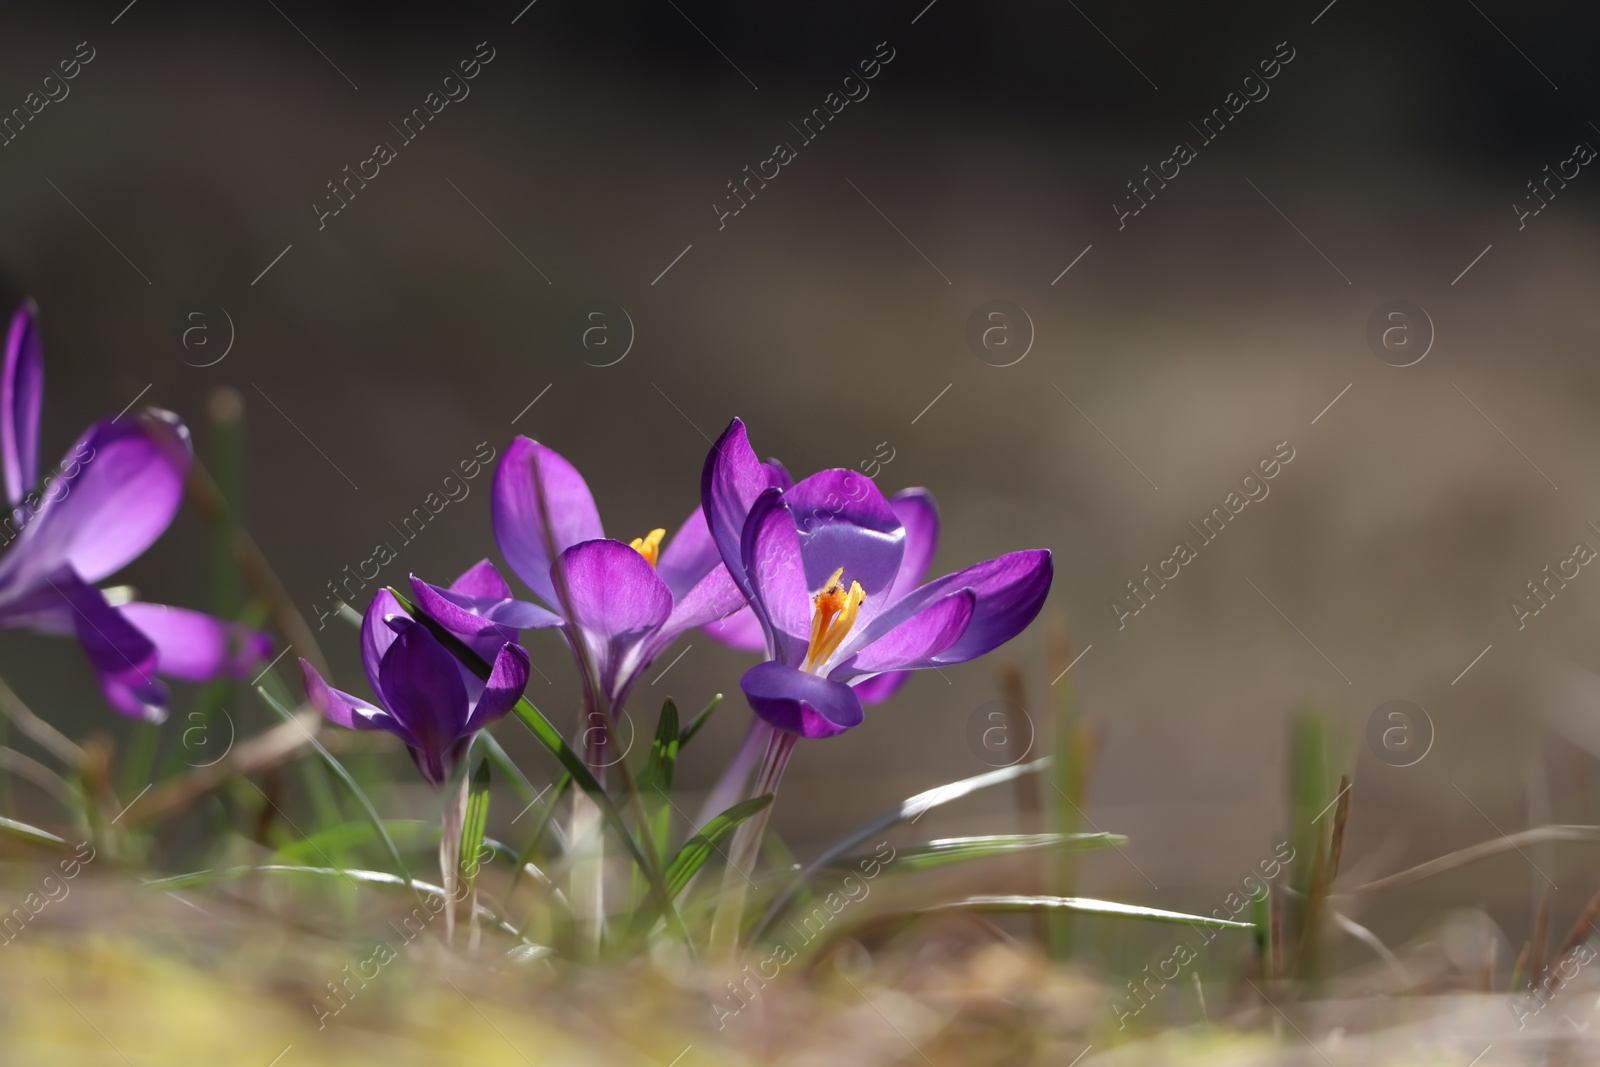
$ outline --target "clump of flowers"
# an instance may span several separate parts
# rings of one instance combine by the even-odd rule
[[[297,714],[272,662],[259,672],[257,691],[286,722],[275,728],[119,803],[95,759],[17,708],[0,686],[0,707],[74,767],[103,817],[79,820],[129,833],[309,745],[371,823],[370,845],[383,844],[391,870],[357,870],[336,856],[364,845],[323,788],[319,832],[304,835],[268,790],[249,847],[271,843],[270,825],[281,819],[276,862],[208,868],[190,880],[287,873],[402,886],[444,907],[446,941],[454,941],[458,905],[465,903],[476,944],[486,922],[512,937],[523,959],[563,950],[585,958],[667,943],[722,952],[737,949],[805,893],[817,870],[866,840],[853,833],[807,870],[761,865],[768,818],[794,747],[870,726],[865,709],[891,699],[916,671],[962,665],[1015,638],[1041,611],[1054,575],[1048,550],[1019,550],[928,580],[941,522],[931,493],[916,487],[886,497],[869,477],[833,468],[796,479],[778,461],[757,459],[743,422],[735,418],[681,487],[688,514],[669,537],[666,526],[608,538],[588,482],[562,454],[525,436],[514,439],[495,468],[488,527],[506,569],[482,558],[446,585],[413,574],[407,587],[379,589],[363,611],[355,641],[368,692],[342,687],[253,543],[236,532],[221,532],[256,596],[244,618],[270,617],[297,652],[308,708]],[[76,635],[109,702],[126,714],[159,721],[170,698],[158,675],[199,682],[242,678],[272,652],[268,637],[236,622],[142,601],[98,584],[143,552],[170,524],[186,492],[215,493],[177,417],[150,410],[95,423],[48,478],[38,472],[43,353],[31,305],[13,316],[0,375],[0,468],[13,512],[0,526],[0,625]],[[694,820],[673,797],[675,765],[721,699],[686,721],[668,698],[649,745],[635,754],[617,742],[616,725],[646,671],[682,637],[698,630],[755,658],[739,679],[746,737]],[[428,788],[437,822],[387,819],[331,748],[373,748],[359,738],[324,747],[314,736],[319,720],[355,733],[397,739]],[[582,696],[575,729],[562,731],[526,695],[532,663],[523,635],[552,629],[567,646]],[[940,863],[1022,847],[1099,847],[1117,843],[1109,834],[1063,834],[932,842]],[[517,849],[487,836],[491,768],[525,797],[525,841]],[[539,790],[495,735],[505,721],[519,722],[557,761],[561,773]],[[437,836],[442,888],[416,879],[403,854]],[[895,819],[1001,780],[983,775],[912,799]],[[183,744],[221,704],[226,685],[202,691]],[[510,876],[491,898],[476,891],[480,865],[510,863]],[[721,861],[721,883],[701,871]],[[750,897],[768,912],[756,925]],[[33,832],[9,820],[0,829]]]

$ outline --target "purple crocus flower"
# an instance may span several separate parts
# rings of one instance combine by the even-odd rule
[[[121,713],[157,722],[165,719],[167,690],[156,674],[200,682],[221,676],[246,677],[253,664],[270,654],[270,639],[240,626],[189,610],[148,603],[112,603],[96,584],[141,555],[168,527],[181,503],[192,454],[188,431],[174,414],[153,410],[97,422],[81,436],[57,468],[41,482],[39,475],[39,436],[42,401],[42,349],[36,310],[30,301],[16,311],[10,323],[0,375],[0,457],[11,514],[0,523],[0,626],[76,637],[92,664],[106,699]]]
[[[606,538],[592,494],[579,472],[560,454],[526,437],[517,437],[500,461],[492,490],[492,518],[497,541],[509,565],[543,604],[532,604],[511,599],[509,590],[449,591],[418,585],[419,607],[452,631],[468,635],[491,626],[525,629],[560,626],[579,661],[591,707],[621,708],[635,679],[679,634],[729,615],[744,604],[744,598],[729,575],[698,508],[668,541],[662,527],[629,542]]]
[[[496,630],[493,623],[467,642],[493,666],[487,683],[461,664],[427,628],[406,613],[391,592],[380,590],[364,615],[360,641],[363,665],[378,705],[330,687],[308,662],[300,660],[309,701],[330,720],[349,729],[386,731],[402,739],[420,772],[436,788],[442,787],[465,755],[476,732],[505,715],[522,696],[531,670],[527,651],[504,635],[516,630]],[[490,565],[484,561],[463,574],[445,593],[457,597],[487,596],[502,588],[508,600],[510,591]]]
[[[889,596],[897,599],[919,586],[925,579],[937,547],[939,535],[939,514],[932,494],[924,488],[907,488],[888,498],[888,503],[905,528],[904,553]],[[749,652],[763,652],[766,647],[765,632],[753,609],[747,606],[723,620],[704,626],[705,632],[732,648]],[[912,677],[911,671],[891,671],[857,682],[854,687],[857,698],[863,706],[869,707],[886,701]],[[771,483],[781,488],[791,488],[793,481]]]
[[[859,724],[864,716],[857,688],[885,674],[960,663],[980,656],[1015,636],[1035,618],[1049,590],[1053,568],[1048,550],[1017,551],[924,584],[917,584],[931,554],[937,515],[925,493],[900,494],[893,505],[860,473],[843,469],[821,471],[787,489],[769,487],[740,420],[735,419],[708,455],[702,482],[702,500],[710,531],[732,575],[763,627],[768,660],[748,670],[740,683],[753,710],[775,729],[803,737],[829,737]]]

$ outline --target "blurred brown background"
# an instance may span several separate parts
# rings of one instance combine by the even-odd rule
[[[1586,568],[1521,632],[1506,602],[1598,525],[1594,176],[1583,171],[1522,229],[1509,206],[1596,132],[1588,12],[1484,3],[1185,6],[908,3],[757,8],[722,3],[469,5],[454,9],[255,3],[222,7],[141,0],[13,13],[0,46],[0,104],[16,105],[85,39],[96,57],[0,154],[0,262],[45,315],[47,462],[90,421],[142,398],[184,414],[206,450],[205,397],[231,384],[247,401],[249,524],[305,612],[481,443],[534,434],[579,465],[614,537],[674,526],[695,504],[707,439],[740,414],[759,449],[801,473],[893,455],[878,484],[932,488],[945,516],[936,574],[1015,548],[1049,546],[1058,568],[1047,612],[1071,621],[1084,711],[1104,732],[1090,818],[1134,841],[1086,865],[1090,889],[1163,906],[1211,906],[1281,838],[1286,714],[1304,700],[1326,708],[1357,781],[1348,860],[1373,872],[1544,821],[1598,822],[1600,578]],[[1030,710],[1044,729],[1049,678],[1039,626],[990,660],[921,677],[847,737],[800,746],[774,823],[801,853],[911,792],[986,769],[965,735],[1005,656],[1028,665]],[[663,694],[697,708],[716,690],[731,696],[683,773],[704,787],[743,732],[742,657],[701,636],[661,683],[640,685],[632,709],[647,730]],[[119,729],[71,644],[15,634],[0,642],[0,671],[32,705],[73,732]],[[1109,605],[1281,442],[1296,453],[1254,504],[1122,630]],[[495,56],[469,87],[319,232],[311,205],[392,130],[482,40]],[[883,40],[895,58],[724,230],[711,207]],[[446,580],[494,549],[485,474],[383,572]],[[189,513],[128,575],[149,598],[201,607],[208,599],[205,528]],[[1379,360],[1364,337],[1373,309],[1397,297],[1422,305],[1437,335],[1425,360],[1402,369]],[[1436,736],[1421,764],[1387,767],[1362,738],[1371,713],[1390,698],[1422,704]],[[996,298],[1026,309],[1036,339],[1015,366],[989,366],[966,343],[969,317]],[[1428,891],[1457,904],[1497,901],[1519,923],[1532,870],[1516,854]],[[1211,145],[1191,130],[1282,43],[1295,56]],[[1120,231],[1112,204],[1184,139],[1199,155]],[[531,697],[563,723],[576,690],[559,644],[539,637]],[[1600,865],[1572,847],[1528,854],[1578,906]],[[589,312],[622,307],[637,333],[626,359],[583,347]],[[1014,826],[1008,792],[941,814],[933,834]],[[343,685],[360,689],[354,631],[334,622],[321,635]],[[545,776],[535,750],[509,728],[506,741]],[[244,729],[268,720],[254,703],[233,710]]]

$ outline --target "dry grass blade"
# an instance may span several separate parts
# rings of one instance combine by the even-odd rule
[[[1312,977],[1321,929],[1322,919],[1341,860],[1350,804],[1351,780],[1350,775],[1342,775],[1333,805],[1334,813],[1325,851],[1319,849],[1314,857],[1294,960],[1295,976],[1303,980]],[[1281,957],[1281,950],[1275,940],[1274,951]],[[1275,960],[1275,966],[1282,967],[1280,958]]]
[[[1009,706],[1005,710],[1008,741],[1013,744],[1025,734],[1032,741],[1034,728],[1027,710],[1025,680],[1021,666],[1016,661],[1007,661],[1000,667],[998,681],[1002,698]],[[1040,796],[1037,779],[1030,775],[1014,780],[1014,787],[1024,832],[1037,832],[1040,828]],[[1015,721],[1013,711],[1020,713],[1022,722]]]
[[[323,675],[330,674],[327,664],[312,631],[263,553],[243,527],[228,524],[228,505],[220,488],[201,462],[195,458],[191,463],[186,484],[188,498],[221,538],[225,539],[241,573],[254,594],[266,604],[273,622],[292,646]]]
[[[1283,948],[1284,934],[1284,906],[1282,894],[1269,894],[1267,901],[1268,929],[1267,950],[1263,956],[1261,977],[1266,981],[1274,981],[1284,974]]]
[[[291,757],[303,746],[313,739],[323,720],[317,710],[307,707],[299,711],[290,721],[282,723],[237,746],[228,756],[212,765],[198,768],[181,777],[154,788],[133,803],[121,820],[126,826],[136,826],[163,818],[187,807],[234,776],[247,776],[278,764]]]
[[[1369,947],[1390,969],[1400,981],[1403,989],[1411,989],[1415,982],[1400,960],[1371,930],[1336,910],[1331,912],[1334,922],[1349,935]]]
[[[70,811],[76,810],[76,803],[71,786],[61,777],[44,765],[22,753],[7,747],[0,747],[0,768],[7,773],[27,780],[57,800]]]
[[[1350,809],[1352,780],[1349,775],[1343,775],[1340,781],[1340,789],[1334,815],[1329,853],[1328,880],[1330,885],[1337,877],[1342,857],[1344,839]]]
[[[1515,851],[1526,845],[1548,842],[1600,842],[1600,826],[1574,825],[1548,825],[1518,832],[1455,851],[1405,870],[1367,883],[1350,890],[1351,895],[1377,892],[1422,881],[1435,876],[1503,853]]]
[[[4,681],[0,679],[0,710],[17,728],[68,766],[76,769],[82,766],[85,756],[83,749],[34,713],[27,706]]]
[[[1590,900],[1558,950],[1556,958],[1563,958],[1587,940],[1595,931],[1594,924],[1600,917],[1600,892],[1597,892]]]
[[[1528,965],[1532,947],[1530,942],[1525,942],[1523,947],[1518,956],[1512,971],[1510,987],[1512,992],[1521,991],[1527,984]]]
[[[1546,960],[1545,953],[1547,946],[1550,913],[1552,901],[1550,888],[1546,886],[1541,896],[1540,904],[1536,913],[1533,933],[1531,942],[1532,950],[1528,963],[1528,974],[1535,987],[1543,987],[1546,983],[1545,968]]]

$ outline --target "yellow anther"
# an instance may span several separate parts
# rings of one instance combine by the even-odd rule
[[[652,567],[656,566],[658,561],[660,546],[666,531],[660,528],[652,530],[645,538],[635,538],[630,542],[630,546],[647,560]]]
[[[843,573],[842,566],[832,575],[822,591],[813,598],[814,606],[813,624],[804,669],[808,671],[825,663],[844,641],[853,626],[866,595],[859,583],[853,580],[847,592],[840,583]]]

